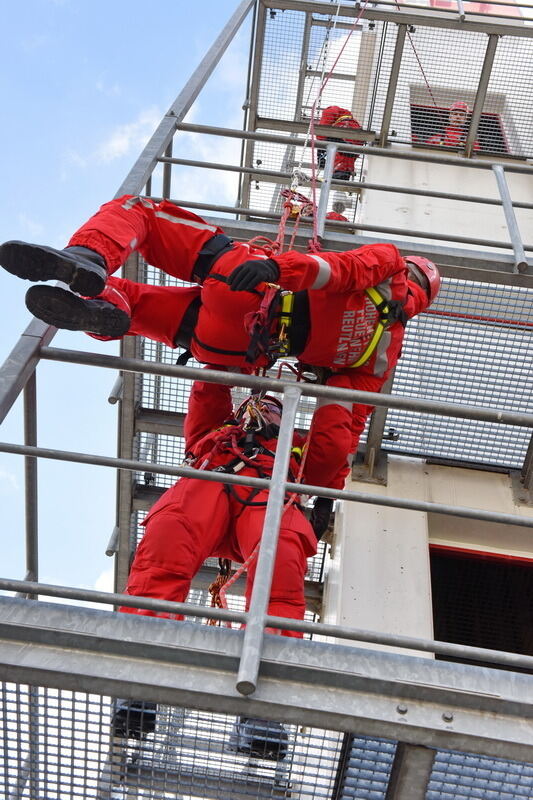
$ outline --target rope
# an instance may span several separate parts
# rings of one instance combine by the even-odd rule
[[[418,63],[419,68],[423,77],[430,96],[433,102],[435,107],[438,108],[436,101],[432,92],[431,88],[415,46],[410,32],[407,30],[407,36],[411,45],[413,52]],[[401,9],[399,0],[395,0],[396,5],[399,11]]]

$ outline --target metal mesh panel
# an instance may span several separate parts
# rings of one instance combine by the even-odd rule
[[[466,753],[437,750],[425,800],[515,800],[532,797],[533,789],[533,765],[500,759],[493,759]],[[354,798],[361,800],[385,800],[390,775],[396,747],[396,742],[386,740],[347,736],[347,749],[341,773],[338,797],[342,800]]]
[[[285,757],[276,761],[236,751],[234,733],[235,716],[158,705],[155,730],[141,739],[111,737],[112,702],[110,698],[63,690],[36,688],[13,684],[2,684],[1,711],[4,722],[0,739],[0,790],[4,797],[25,799],[70,800],[77,798],[97,798],[101,800],[123,800],[131,796],[160,800],[174,798],[182,800],[228,798],[331,798],[343,735],[331,731],[283,725],[287,740]]]
[[[396,370],[393,392],[397,394],[517,411],[532,411],[533,373],[531,367],[531,328],[533,324],[530,290],[478,284],[447,280],[430,313],[420,315],[409,323],[403,347],[403,353]],[[529,429],[483,422],[390,410],[387,416],[387,426],[396,429],[400,436],[397,442],[387,443],[387,448],[394,451],[509,467],[521,467],[530,437]]]
[[[338,795],[339,800],[350,800],[354,798],[361,800],[381,800],[385,798],[396,747],[396,742],[365,737],[355,737],[346,733],[345,744],[345,759],[340,777],[340,783]]]
[[[533,797],[533,765],[486,758],[462,753],[444,752],[437,753],[427,793],[427,800],[472,800],[480,798],[484,800],[522,800]]]

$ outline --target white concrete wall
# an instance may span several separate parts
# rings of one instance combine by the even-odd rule
[[[326,580],[323,610],[323,621],[370,630],[428,638],[433,637],[429,551],[429,543],[492,553],[502,553],[519,558],[533,558],[533,529],[490,523],[450,516],[388,508],[366,504],[344,502],[337,513],[331,553],[332,557]],[[516,505],[509,475],[468,469],[427,465],[423,460],[393,456],[389,460],[387,486],[348,481],[346,488],[350,490],[454,505],[533,517],[533,507]]]
[[[374,224],[455,236],[464,236],[501,241],[510,241],[502,207],[476,204],[450,200],[372,190],[363,190],[363,202],[360,219],[361,223]],[[368,156],[366,181],[398,187],[409,187],[498,199],[499,193],[493,171],[406,161],[386,157]],[[519,174],[505,173],[513,201],[531,202],[533,195],[533,177]],[[515,212],[523,242],[533,243],[533,215],[530,211],[517,209]],[[481,245],[472,248],[487,250],[487,246]]]

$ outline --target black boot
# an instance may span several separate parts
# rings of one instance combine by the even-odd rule
[[[288,748],[288,738],[286,730],[280,723],[256,718],[239,717],[236,721],[234,728],[229,738],[228,749],[232,751],[250,755],[251,757],[279,761],[286,757]]]
[[[68,247],[63,250],[58,250],[50,247],[18,241],[8,241],[0,246],[0,265],[13,274],[21,278],[36,281],[59,280],[69,285],[73,291],[86,296],[96,296],[103,291],[108,276],[104,258],[93,250],[79,246]]]
[[[127,313],[104,300],[92,299],[85,299],[69,291],[54,286],[38,285],[30,288],[26,294],[26,305],[28,309],[34,316],[51,325],[63,329],[88,332],[111,338],[118,338],[126,334],[129,329],[131,320]]]
[[[334,500],[331,498],[321,497],[317,497],[310,515],[310,522],[318,541],[319,541],[329,527]]]
[[[127,700],[119,698],[115,699],[111,721],[112,734],[116,737],[142,739],[148,734],[153,732],[155,729],[157,707],[155,703],[135,700]]]
[[[337,180],[341,180],[348,181],[350,178],[352,173],[348,171],[344,171],[338,170],[333,172],[332,177],[333,179]]]

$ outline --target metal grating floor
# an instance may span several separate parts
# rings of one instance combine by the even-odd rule
[[[216,800],[272,798],[385,800],[397,742],[287,724],[288,753],[279,763],[230,751],[230,737],[235,720],[234,716],[159,705],[155,732],[142,740],[110,739],[111,698],[97,695],[3,683],[0,696],[0,712],[3,724],[0,739],[0,796],[25,800],[76,800],[80,798],[99,800],[125,800],[132,797],[156,800]],[[427,800],[522,800],[533,797],[533,765],[442,750],[436,753],[426,796]],[[24,789],[19,781],[24,775],[30,776]]]

